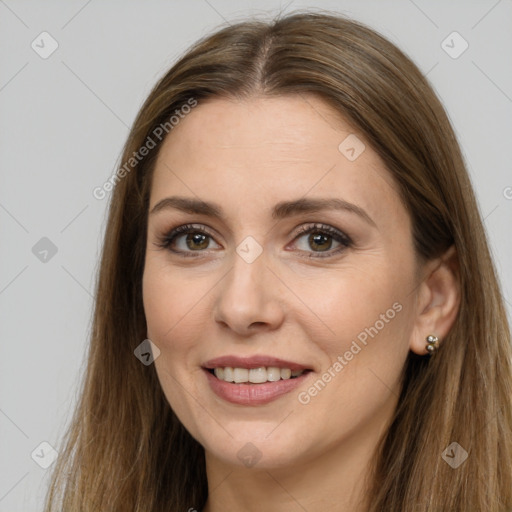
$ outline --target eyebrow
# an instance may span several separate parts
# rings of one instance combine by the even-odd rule
[[[344,211],[355,214],[372,226],[377,227],[375,223],[365,210],[356,205],[339,198],[301,198],[296,200],[279,202],[274,207],[272,211],[272,218],[278,220],[286,218],[302,213],[307,213],[316,212],[324,210],[335,210]],[[173,196],[162,199],[152,209],[150,213],[151,215],[167,209],[176,209],[188,213],[209,216],[215,218],[222,219],[224,216],[222,207],[217,204],[194,198],[179,196]]]

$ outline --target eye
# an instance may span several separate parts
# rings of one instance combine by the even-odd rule
[[[161,237],[156,244],[160,248],[166,249],[174,253],[187,257],[196,257],[200,253],[210,249],[210,241],[214,241],[212,237],[204,227],[200,225],[196,226],[188,224],[173,229],[168,233]],[[333,256],[341,252],[352,245],[352,240],[342,232],[330,226],[322,224],[313,224],[315,225],[302,226],[299,231],[294,240],[296,241],[309,235],[306,240],[306,244],[314,251],[305,257],[312,258],[323,258]],[[332,251],[333,240],[340,246]],[[308,248],[300,250],[303,252],[308,252]]]
[[[194,257],[195,256],[194,252],[203,252],[209,248],[210,242],[213,238],[208,233],[206,229],[202,226],[196,226],[188,224],[180,226],[172,230],[167,234],[160,238],[156,245],[162,248],[187,257],[190,256]],[[180,247],[180,243],[180,239],[182,239],[182,243]],[[173,246],[178,246],[177,250]]]
[[[306,257],[310,258],[323,258],[332,256],[340,253],[352,245],[352,240],[346,235],[340,231],[330,226],[321,224],[315,224],[302,227],[294,240],[298,240],[307,236],[306,241],[306,245],[311,248],[316,249]],[[333,243],[333,239],[340,246],[334,250],[331,250]],[[316,253],[326,253],[324,254],[314,254]]]

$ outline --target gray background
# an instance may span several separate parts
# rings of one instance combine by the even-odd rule
[[[50,471],[39,466],[52,460],[45,441],[57,447],[76,400],[90,329],[93,284],[100,251],[108,199],[96,200],[91,193],[113,173],[130,125],[153,84],[190,44],[222,23],[237,21],[248,15],[262,15],[308,7],[319,7],[345,13],[375,28],[408,53],[428,77],[446,106],[464,152],[481,208],[510,314],[512,310],[512,274],[506,270],[511,261],[512,173],[509,155],[512,132],[512,1],[364,1],[262,1],[257,3],[246,1],[207,0],[130,2],[89,0],[43,2],[0,0],[0,131],[1,165],[0,203],[1,255],[0,278],[0,512],[40,511]],[[56,51],[45,60],[30,46],[34,40],[40,52],[50,50],[50,39],[41,40],[44,30],[59,44]],[[58,248],[56,254],[37,253],[45,248],[45,236]],[[470,46],[457,58],[452,58],[465,44],[457,36],[445,39],[456,30]]]

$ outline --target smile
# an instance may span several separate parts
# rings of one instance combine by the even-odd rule
[[[258,384],[268,382],[276,382],[280,380],[287,380],[291,378],[295,378],[303,374],[307,370],[291,370],[290,368],[268,367],[263,366],[258,368],[246,368],[218,367],[212,370],[211,370],[217,378],[226,382],[243,383],[248,383]]]
[[[249,369],[245,368],[219,367],[214,369],[203,369],[211,390],[220,398],[231,403],[240,405],[253,406],[266,404],[290,392],[302,384],[309,376],[312,370],[294,370],[292,376],[292,370],[287,368],[265,367]]]

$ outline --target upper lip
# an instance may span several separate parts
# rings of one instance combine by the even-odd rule
[[[267,355],[257,355],[249,357],[242,357],[231,355],[227,355],[212,359],[203,364],[203,367],[207,369],[213,369],[219,367],[248,368],[270,367],[287,368],[294,370],[306,370],[310,368],[299,363],[285,360]]]

